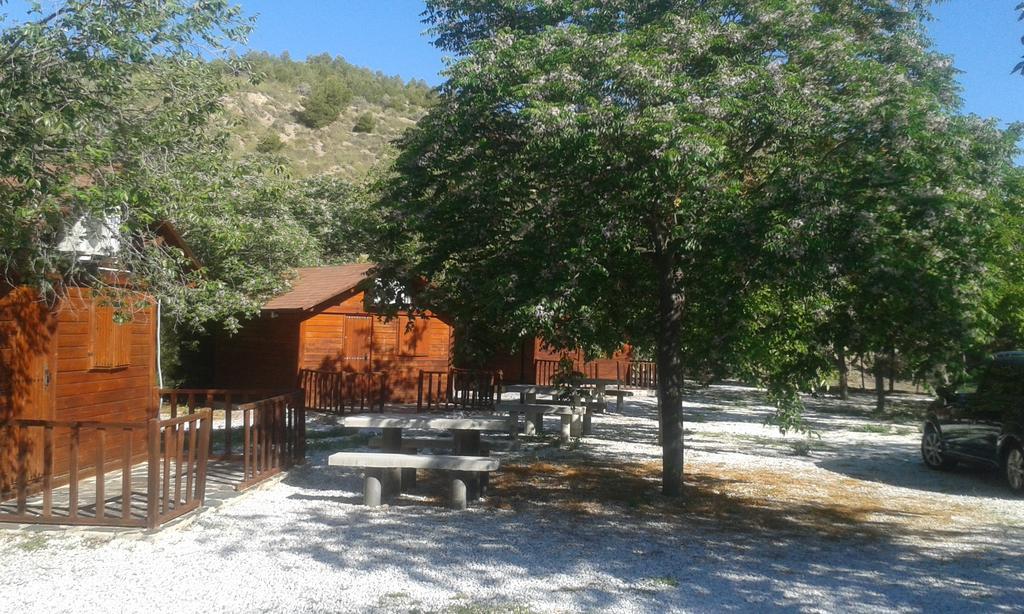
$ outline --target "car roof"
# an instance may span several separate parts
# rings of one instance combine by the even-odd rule
[[[1005,351],[1001,352],[995,353],[993,357],[995,362],[1006,364],[1024,364],[1024,351]]]

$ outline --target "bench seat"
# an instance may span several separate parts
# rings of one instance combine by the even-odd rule
[[[495,471],[500,467],[500,461],[495,458],[479,456],[422,455],[367,452],[337,452],[328,457],[328,466],[350,467],[367,469],[364,486],[364,505],[375,507],[381,505],[382,483],[382,476],[390,476],[390,479],[400,482],[401,478],[389,472],[405,469],[427,469],[449,471],[451,475],[450,507],[454,509],[467,509],[467,482],[476,483],[474,478],[477,474]],[[377,470],[388,470],[383,473]]]

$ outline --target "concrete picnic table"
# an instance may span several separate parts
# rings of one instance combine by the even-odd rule
[[[342,426],[353,428],[378,428],[382,430],[381,451],[402,454],[402,429],[436,430],[451,431],[453,435],[454,454],[462,456],[481,456],[481,432],[507,432],[512,437],[516,437],[516,426],[511,417],[494,416],[493,414],[464,414],[460,413],[424,414],[378,413],[374,414],[355,414],[343,416],[338,420]],[[400,493],[402,481],[401,469],[389,469],[389,480]],[[414,481],[414,477],[409,476],[409,482]]]
[[[377,414],[354,414],[341,417],[339,421],[344,427],[361,428],[382,428],[381,450],[391,452],[402,453],[402,429],[439,430],[452,431],[456,455],[478,455],[480,451],[480,437],[482,432],[506,432],[514,435],[515,427],[510,418],[497,416],[490,414],[460,414],[456,413],[436,414],[419,414],[381,413]]]

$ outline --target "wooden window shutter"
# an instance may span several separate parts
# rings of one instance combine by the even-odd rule
[[[90,334],[91,368],[96,369],[114,369],[128,367],[131,361],[131,322],[120,323],[115,320],[115,309],[111,306],[103,306],[94,304],[91,311]]]
[[[404,318],[399,318],[397,323],[398,327],[399,349],[400,356],[425,356],[429,354],[429,343],[427,335],[429,320],[422,318],[416,318],[413,322],[412,326],[409,326],[409,321]]]

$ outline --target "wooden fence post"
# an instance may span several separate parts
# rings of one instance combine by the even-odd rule
[[[147,437],[148,454],[147,473],[147,529],[156,529],[159,525],[159,500],[160,478],[160,430],[159,419],[153,418],[148,422]]]

